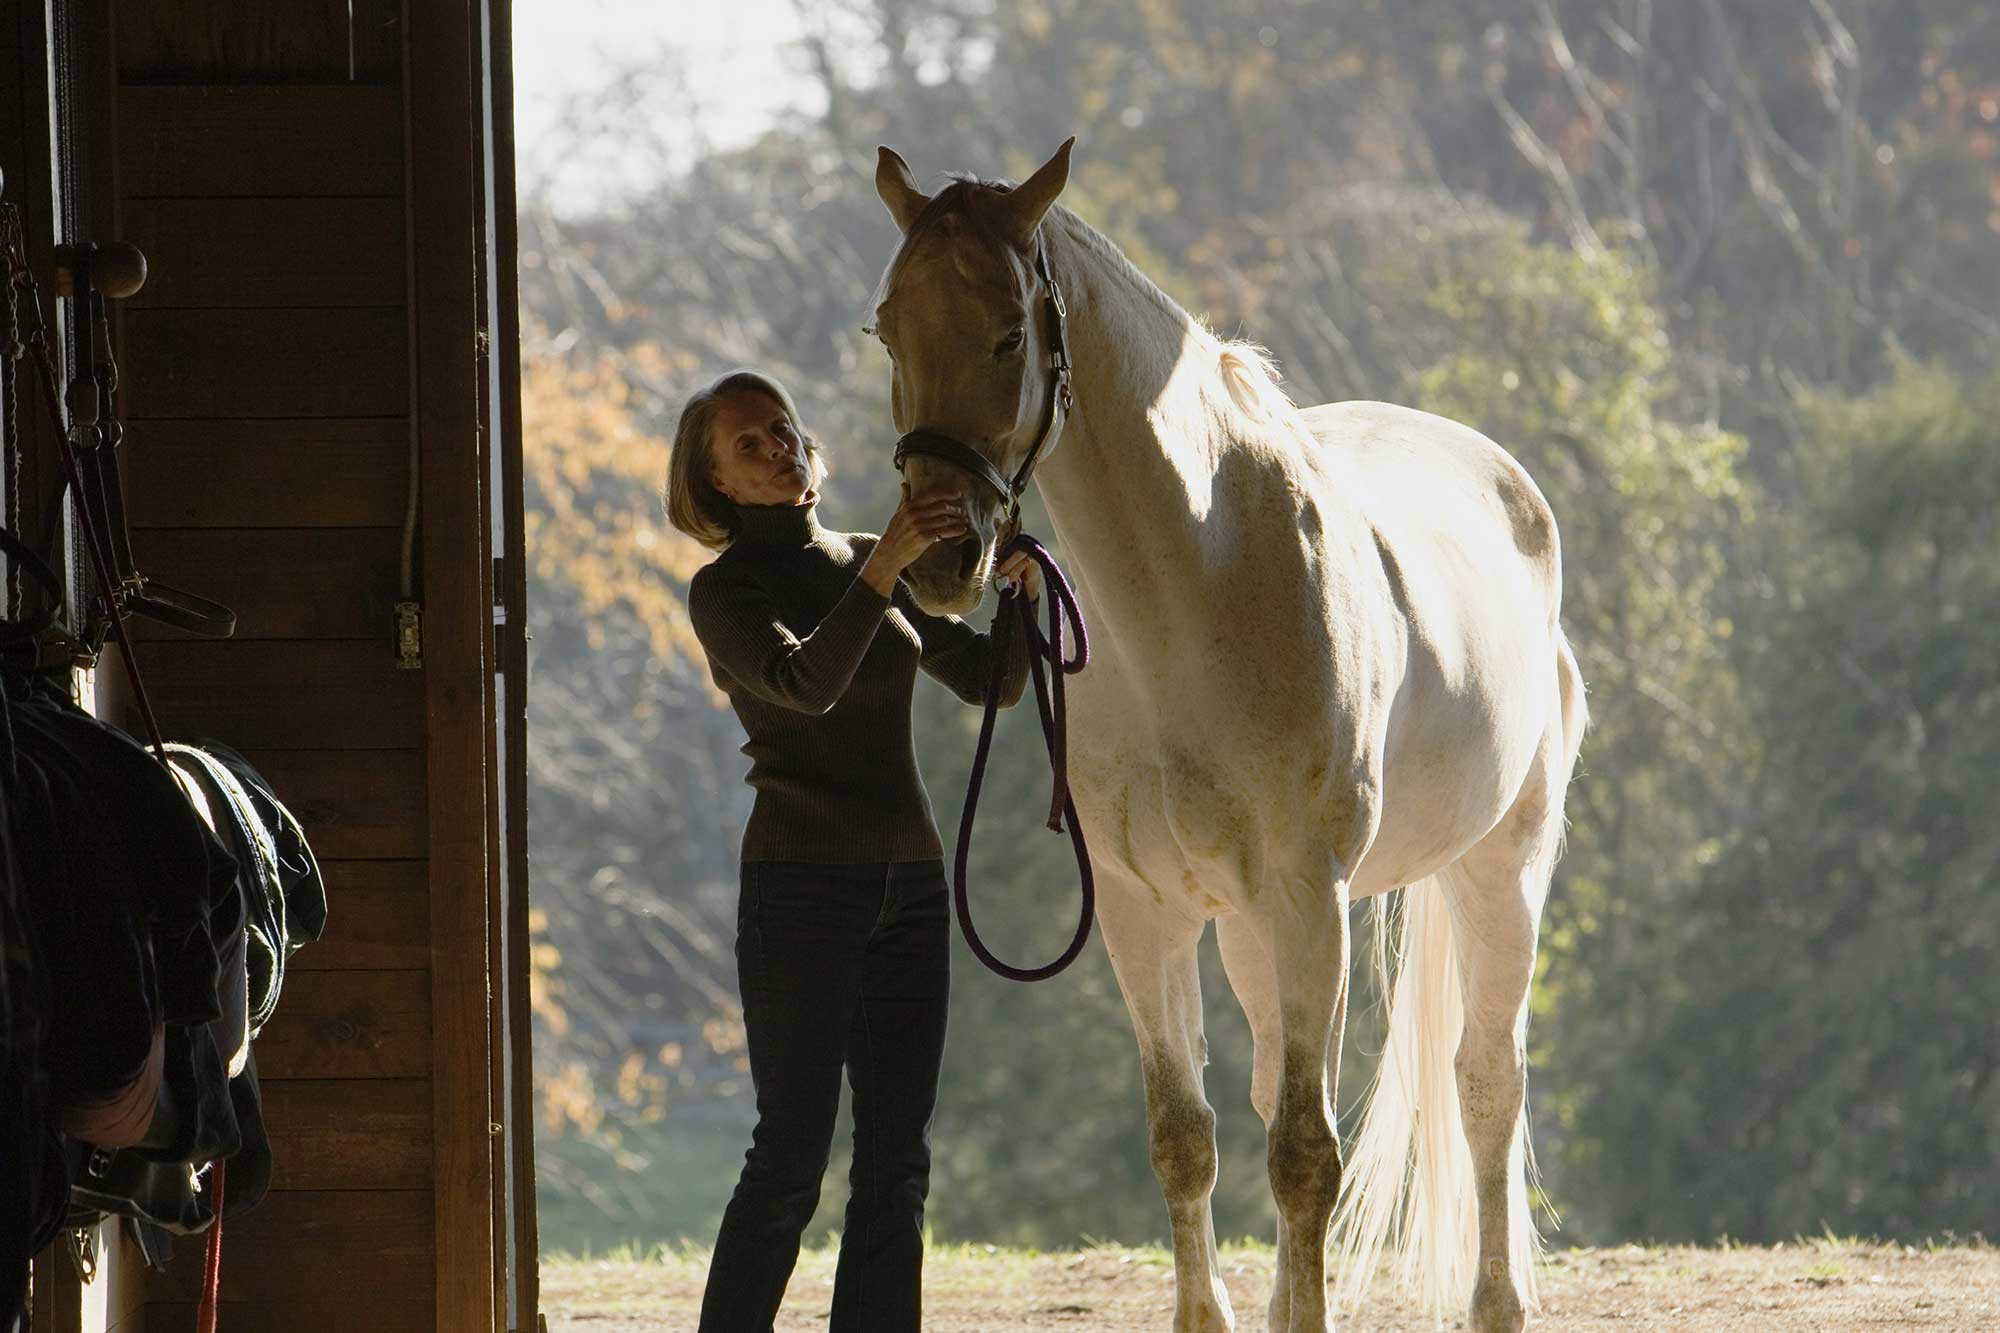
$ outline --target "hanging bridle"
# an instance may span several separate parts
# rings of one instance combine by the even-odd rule
[[[1094,879],[1087,846],[1068,786],[1064,676],[1079,672],[1088,664],[1088,640],[1080,607],[1067,580],[1043,545],[1019,529],[1020,500],[1039,462],[1054,448],[1073,400],[1063,297],[1047,265],[1045,246],[1037,239],[1034,269],[1045,290],[1043,302],[1050,382],[1041,428],[1034,444],[1011,479],[978,450],[942,433],[919,429],[901,436],[893,456],[899,472],[911,456],[928,456],[966,471],[996,491],[1005,507],[1004,528],[1011,534],[995,559],[1021,552],[1040,565],[1049,596],[1049,628],[1045,635],[1035,621],[1032,602],[1010,589],[1002,594],[991,631],[993,664],[955,852],[954,893],[956,913],[969,948],[988,969],[1013,981],[1040,981],[1062,972],[1078,957],[1087,942],[1094,918]],[[1014,967],[995,956],[980,937],[970,914],[968,884],[969,856],[978,803],[1006,673],[1012,629],[1016,619],[1026,638],[1037,709],[1051,761],[1053,781],[1048,828],[1070,834],[1079,867],[1081,904],[1077,928],[1068,946],[1056,960],[1037,968]],[[1075,655],[1065,659],[1062,632],[1066,620],[1074,637]]]

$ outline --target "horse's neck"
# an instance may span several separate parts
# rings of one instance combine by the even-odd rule
[[[1205,557],[1199,528],[1214,501],[1216,459],[1233,445],[1209,407],[1222,388],[1204,334],[1109,250],[1109,244],[1068,218],[1069,225],[1050,259],[1069,298],[1075,405],[1059,446],[1037,472],[1040,491],[1095,616],[1112,630],[1128,615],[1156,615],[1201,580]]]

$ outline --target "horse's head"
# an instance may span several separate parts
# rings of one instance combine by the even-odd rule
[[[873,326],[893,361],[892,410],[899,432],[925,431],[969,447],[1007,478],[1014,478],[1039,441],[1057,388],[1048,357],[1053,330],[1042,316],[1047,293],[1036,271],[1037,228],[1067,181],[1072,140],[1018,187],[961,179],[931,198],[919,190],[904,159],[885,146],[880,151],[877,190],[905,236],[885,276]],[[904,461],[905,482],[914,496],[949,494],[962,500],[973,535],[932,549],[909,568],[905,577],[920,604],[933,611],[963,613],[978,605],[990,570],[1007,500],[972,470],[936,456],[913,452]]]

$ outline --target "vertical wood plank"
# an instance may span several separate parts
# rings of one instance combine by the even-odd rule
[[[511,1168],[503,1184],[511,1209],[511,1237],[502,1279],[512,1278],[509,1327],[534,1329],[539,1311],[539,1232],[536,1208],[531,1006],[529,994],[530,896],[527,812],[526,563],[520,391],[520,341],[514,123],[512,0],[488,0],[490,33],[487,66],[492,88],[493,186],[491,193],[495,282],[493,326],[499,390],[493,436],[498,461],[502,580],[497,594],[505,615],[499,647],[503,844],[504,959],[501,974],[507,1000],[508,1081],[502,1096]]]
[[[480,430],[476,291],[481,211],[477,197],[480,99],[471,76],[482,60],[473,0],[441,0],[409,8],[404,64],[414,309],[415,397],[423,494],[424,626],[432,941],[435,1294],[438,1333],[488,1333],[497,1326],[493,1295],[492,1136],[487,958],[489,649],[492,629],[486,595],[490,542]]]
[[[494,1130],[490,1193],[494,1249],[489,1281],[497,1324],[508,1329],[518,1326],[510,1305],[507,1273],[514,1254],[508,1185],[513,1143],[502,1128],[506,1115],[511,1047],[508,1040],[511,994],[504,983],[508,935],[506,914],[507,812],[504,802],[505,747],[499,729],[499,706],[505,695],[503,656],[496,641],[488,640],[494,650],[487,663],[491,705],[486,713],[488,832],[487,916],[489,993],[489,1094]],[[496,623],[495,567],[501,554],[502,458],[507,443],[497,416],[494,350],[490,337],[484,341],[477,367],[481,387],[481,426],[487,446],[482,466],[489,539],[482,604],[488,625]],[[483,121],[476,145],[479,155],[477,264],[474,311],[480,329],[493,329],[497,283],[492,250],[494,217],[492,124]],[[492,71],[487,54],[487,0],[472,0],[480,58],[473,81],[482,106],[490,106]]]

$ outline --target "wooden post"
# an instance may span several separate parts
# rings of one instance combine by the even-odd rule
[[[530,870],[527,811],[527,587],[521,421],[517,211],[515,160],[512,17],[510,0],[487,0],[490,33],[487,68],[492,87],[493,185],[491,196],[495,273],[493,354],[498,360],[499,401],[494,425],[504,537],[499,594],[505,617],[499,647],[504,691],[501,722],[504,763],[502,808],[506,813],[504,903],[506,924],[503,975],[509,998],[506,1013],[511,1055],[506,1107],[513,1168],[506,1182],[513,1223],[512,1324],[521,1333],[534,1333],[539,1319],[539,1289],[530,1000]]]
[[[412,280],[412,408],[420,455],[423,567],[422,655],[426,694],[434,1117],[435,1308],[437,1333],[488,1333],[500,1327],[494,1286],[493,1169],[495,1110],[491,1103],[488,950],[488,729],[491,717],[490,517],[486,506],[477,309],[481,104],[475,75],[484,54],[473,0],[428,0],[406,6],[404,76]]]

